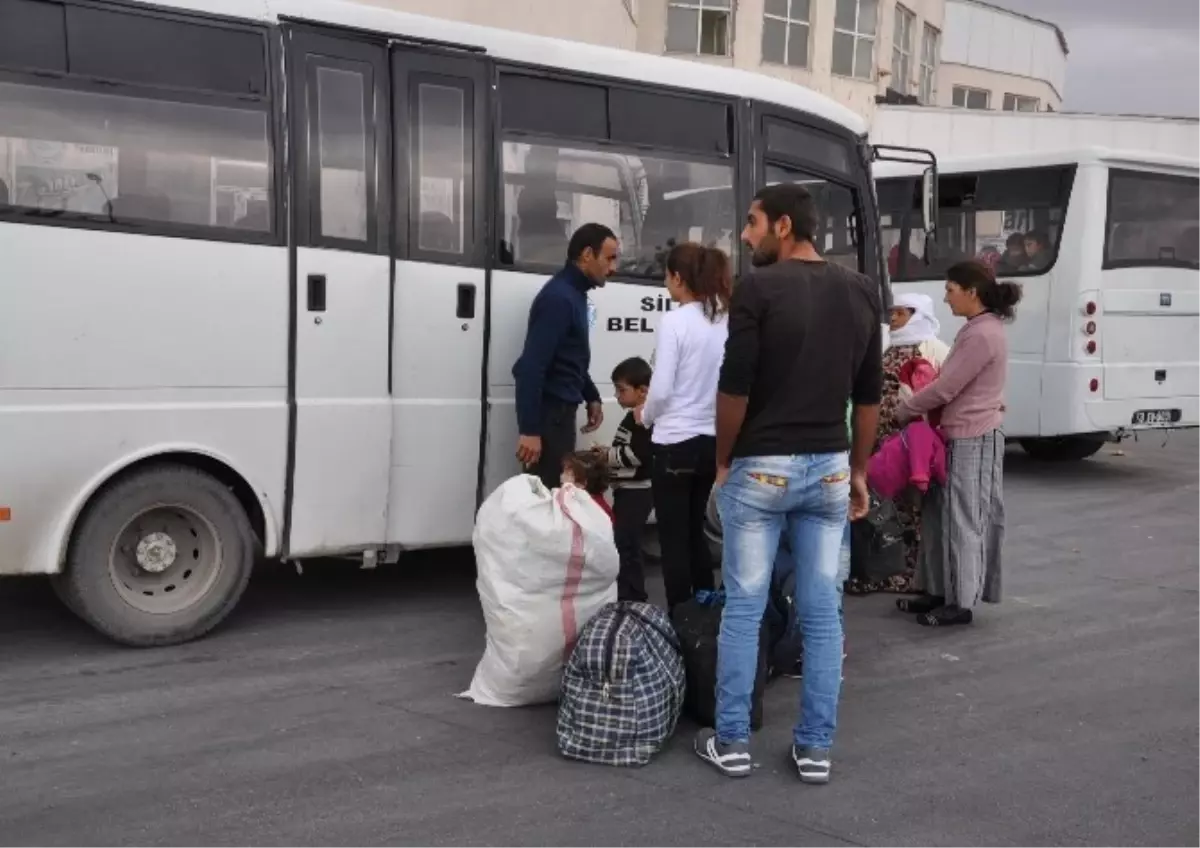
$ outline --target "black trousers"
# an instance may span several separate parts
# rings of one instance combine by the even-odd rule
[[[713,564],[703,531],[707,502],[715,482],[715,438],[707,436],[700,436],[677,444],[666,446],[656,445],[653,472],[653,493],[662,554],[662,565],[668,609],[692,598],[696,591],[714,589]]]
[[[563,457],[576,451],[578,405],[545,399],[542,408],[542,452],[539,460],[532,472],[537,474],[546,486],[551,489],[557,488],[561,485],[562,463]]]
[[[616,489],[613,494],[614,538],[619,555],[618,600],[646,601],[648,597],[645,588],[644,566],[642,548],[642,534],[654,505],[653,491],[649,488],[636,489]]]

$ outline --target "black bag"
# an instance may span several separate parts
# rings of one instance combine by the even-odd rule
[[[894,505],[890,500],[880,500],[872,493],[870,511],[865,517],[851,524],[851,577],[863,582],[872,583],[880,582],[903,573],[906,566],[906,554],[903,529]]]
[[[718,640],[723,606],[717,598],[718,593],[701,593],[700,597],[691,599],[676,606],[671,615],[672,622],[678,635],[683,656],[687,685],[683,708],[692,719],[704,727],[715,727]],[[752,693],[750,723],[753,730],[761,729],[763,720],[763,695],[768,678],[768,658],[771,652],[773,636],[778,638],[778,628],[764,620],[761,630],[756,676]]]

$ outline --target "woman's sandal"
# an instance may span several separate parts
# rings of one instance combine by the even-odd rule
[[[971,624],[973,617],[972,610],[964,610],[957,607],[943,606],[931,611],[917,616],[917,623],[923,626],[942,626]]]
[[[925,595],[914,598],[905,598],[897,599],[896,606],[901,612],[915,614],[921,614],[928,613],[943,606],[945,602],[944,598]]]

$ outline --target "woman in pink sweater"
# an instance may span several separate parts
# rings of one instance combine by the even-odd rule
[[[1002,486],[1005,440],[1001,429],[1007,372],[1007,343],[1004,322],[1011,321],[1022,293],[1019,284],[997,281],[990,266],[971,259],[948,269],[945,300],[955,315],[966,319],[935,382],[901,403],[896,415],[902,423],[940,408],[942,433],[946,440],[947,480],[944,487],[931,489],[921,512],[924,531],[918,582],[922,597],[897,601],[900,610],[917,614],[918,623],[928,626],[971,623],[974,607],[981,601],[994,604],[1000,601],[1001,555],[1005,524]]]

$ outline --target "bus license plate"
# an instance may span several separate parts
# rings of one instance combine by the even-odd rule
[[[1132,426],[1150,426],[1177,423],[1181,418],[1181,409],[1160,409],[1158,410],[1139,410],[1134,412],[1132,418]]]

